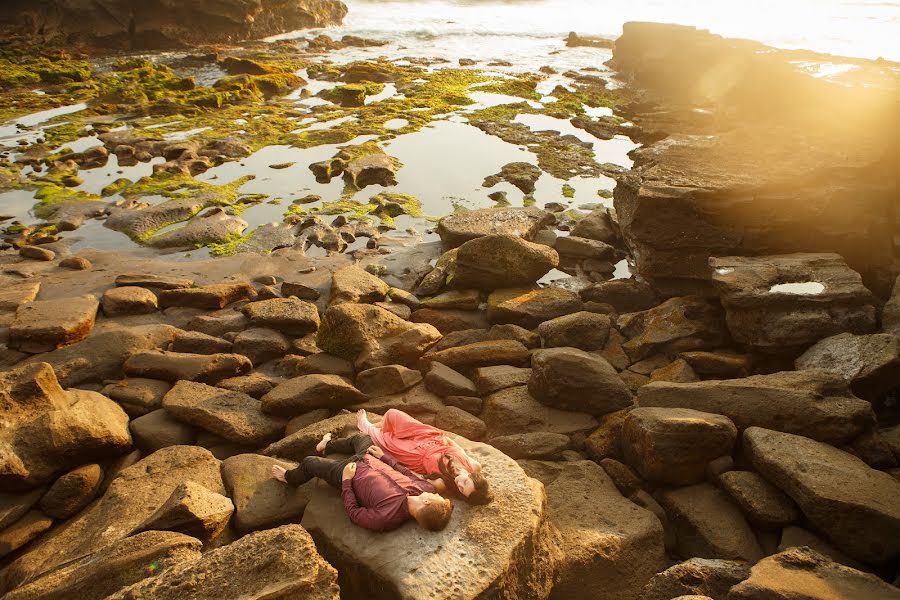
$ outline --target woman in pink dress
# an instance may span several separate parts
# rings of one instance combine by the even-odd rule
[[[448,488],[456,491],[471,504],[487,504],[491,498],[487,481],[481,473],[481,465],[441,430],[422,423],[404,412],[396,409],[391,409],[386,412],[382,421],[375,424],[369,422],[364,409],[357,412],[357,425],[360,432],[371,437],[374,444],[382,448],[411,470],[430,478],[441,478]]]

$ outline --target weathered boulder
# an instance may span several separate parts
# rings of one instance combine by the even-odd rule
[[[101,305],[104,315],[111,317],[138,314],[147,314],[157,311],[157,298],[155,294],[146,288],[131,286],[110,288],[103,295],[101,299]]]
[[[229,214],[220,208],[213,208],[208,211],[197,215],[192,218],[183,226],[152,235],[142,242],[153,248],[168,249],[191,249],[217,243],[224,243],[235,237],[240,237],[248,226],[248,222],[237,216]]]
[[[511,340],[497,340],[491,341],[479,342],[428,353],[422,356],[422,360],[426,362],[438,362],[451,368],[463,371],[480,367],[496,365],[521,365],[527,362],[530,357],[529,351],[519,342]]]
[[[136,527],[134,533],[155,530],[175,531],[198,539],[205,544],[217,538],[226,526],[234,510],[234,505],[228,497],[210,490],[204,486],[192,481],[186,481],[177,486],[167,500],[152,514]]]
[[[620,315],[617,324],[620,331],[628,340],[623,345],[623,349],[634,362],[655,353],[674,354],[679,352],[692,350],[711,349],[722,346],[727,338],[723,311],[717,302],[695,296],[672,298],[653,308],[639,312]]]
[[[590,259],[615,263],[616,252],[614,247],[607,243],[601,241],[569,235],[571,236],[558,237],[553,246],[554,248],[565,261],[582,261]]]
[[[316,422],[301,429],[272,444],[263,450],[261,454],[298,462],[307,456],[316,455],[315,447],[326,433],[331,433],[335,439],[357,434],[356,421],[356,415],[343,411],[335,416]],[[370,421],[379,420],[373,415],[369,415]]]
[[[640,592],[648,580],[664,566],[663,531],[659,521],[653,514],[624,498],[601,467],[590,460],[558,463],[522,461],[521,465],[527,473],[544,483],[547,496],[547,510],[552,524],[559,530],[560,540],[558,547],[562,554],[559,577],[550,598],[590,598],[600,600],[637,600],[642,598]]]
[[[716,600],[726,600],[731,587],[750,577],[750,567],[743,562],[715,559],[694,558],[677,564],[654,576],[643,589],[641,600],[669,600],[684,595],[688,597],[695,595],[707,596]]]
[[[594,210],[575,224],[571,231],[570,235],[600,241],[610,244],[615,244],[619,236],[618,229],[618,225],[615,219],[615,212],[603,207]]]
[[[339,409],[363,401],[368,397],[345,379],[335,375],[314,374],[297,377],[279,384],[261,398],[261,410],[267,414],[293,416],[318,408]]]
[[[120,287],[133,286],[160,290],[189,288],[193,286],[194,280],[150,273],[136,274],[119,274],[115,280],[115,285]]]
[[[456,406],[444,406],[436,412],[432,423],[434,427],[463,436],[471,440],[480,441],[484,439],[486,431],[486,424],[478,417]]]
[[[296,355],[290,355],[278,362],[277,369],[287,376],[318,374],[336,375],[352,379],[354,375],[354,365],[349,361],[325,352],[319,352],[303,357]]]
[[[752,530],[738,507],[731,502],[725,493],[705,482],[691,486],[664,490],[655,496],[664,509],[675,530],[677,549],[680,555],[704,558],[715,558],[747,561],[752,563],[762,558],[763,553]]]
[[[891,295],[883,307],[882,312],[882,328],[885,333],[891,333],[895,335],[900,335],[900,276],[898,276],[894,283]]]
[[[285,421],[262,413],[260,401],[240,392],[226,390],[196,382],[183,380],[177,382],[163,399],[162,406],[174,418],[203,429],[234,443],[249,446],[263,446],[279,438],[284,431]]]
[[[295,488],[276,481],[271,475],[271,465],[277,465],[289,470],[296,467],[297,463],[283,461],[256,454],[242,454],[225,459],[222,464],[222,474],[225,486],[234,504],[235,509],[233,523],[239,533],[243,534],[252,531],[274,527],[290,522],[297,522],[301,517],[308,502],[312,484],[308,483]]]
[[[390,287],[385,282],[356,265],[349,265],[335,270],[332,275],[330,304],[334,305],[348,302],[359,303],[372,303],[384,300]]]
[[[79,390],[62,391],[50,366],[46,364],[35,364],[7,371],[0,380],[0,396],[4,410],[0,422],[0,481],[6,490],[18,490],[39,485],[50,480],[58,473],[73,467],[120,454],[131,447],[131,437],[128,431],[128,417],[115,402],[95,392]]]
[[[490,234],[470,240],[462,244],[457,251],[455,264],[451,268],[452,276],[449,283],[456,289],[467,289],[490,290],[528,285],[532,284],[559,264],[559,256],[555,250],[547,246],[533,243],[513,234]]]
[[[791,371],[731,380],[714,380],[691,383],[654,382],[639,388],[638,405],[674,408],[686,408],[728,416],[740,430],[753,426],[799,434],[821,441],[837,444],[848,442],[860,434],[873,417],[870,403],[853,396],[842,378],[820,371],[811,370],[795,372]]]
[[[409,320],[416,323],[427,323],[433,326],[440,332],[446,335],[457,331],[487,328],[488,324],[486,315],[483,311],[452,309],[440,309],[424,307],[411,312]]]
[[[358,189],[362,189],[369,185],[392,186],[397,184],[396,173],[402,165],[398,159],[379,151],[351,159],[344,167],[343,176],[346,181]]]
[[[11,525],[0,532],[0,558],[4,558],[8,555],[16,551],[39,538],[53,526],[53,519],[37,510],[31,510]]]
[[[706,378],[723,379],[742,378],[747,377],[752,365],[751,359],[748,355],[722,351],[710,352],[702,351],[679,352],[679,357],[688,363],[696,374]]]
[[[513,324],[528,329],[534,329],[542,322],[583,310],[583,304],[578,294],[566,289],[555,287],[533,289],[515,288],[501,289],[491,293],[488,299],[488,318],[491,324]]]
[[[801,436],[753,427],[744,432],[743,443],[744,452],[756,470],[795,501],[805,516],[839,548],[854,558],[875,565],[885,564],[900,556],[900,507],[896,500],[900,491],[900,481],[883,472],[871,468],[859,459],[834,447]]]
[[[118,379],[122,377],[122,364],[134,353],[145,350],[165,348],[172,341],[177,329],[168,325],[145,325],[125,328],[115,328],[90,335],[81,342],[27,359],[22,364],[35,364],[43,362],[51,364],[62,386],[70,387],[89,382],[99,382],[110,379]]]
[[[13,587],[35,574],[46,572],[66,562],[98,551],[124,538],[168,499],[176,487],[186,481],[192,481],[220,495],[225,493],[220,474],[219,462],[206,449],[190,446],[175,446],[159,450],[120,472],[100,499],[21,556],[9,566],[8,581]]]
[[[791,347],[802,347],[825,337],[844,332],[860,334],[871,333],[875,328],[875,298],[863,284],[860,275],[848,267],[841,256],[834,254],[792,254],[780,256],[710,258],[712,280],[725,309],[728,328],[736,341],[764,350],[776,352]]]
[[[719,475],[719,481],[722,487],[742,509],[750,522],[756,526],[765,529],[780,529],[798,520],[800,515],[797,506],[787,495],[758,474],[750,471],[729,471]]]
[[[244,314],[248,317],[251,323],[259,327],[266,327],[277,330],[289,335],[299,336],[316,331],[320,322],[318,310],[314,304],[293,297],[289,298],[277,298],[248,303],[243,309]]]
[[[153,351],[141,351],[134,354],[124,362],[123,369],[126,375],[156,379],[172,382],[184,380],[208,383],[214,383],[222,379],[244,374],[252,369],[252,364],[247,357],[236,354],[217,354],[205,355],[185,353]]]
[[[161,407],[163,397],[173,387],[168,382],[155,379],[145,379],[141,377],[130,377],[108,385],[104,388],[102,393],[116,401],[125,411],[132,418],[144,415]]]
[[[543,341],[544,347],[572,347],[587,351],[602,350],[608,341],[611,324],[609,316],[585,311],[581,311],[549,320],[540,324],[537,329]]]
[[[254,398],[260,398],[271,390],[279,383],[280,379],[272,376],[257,372],[252,372],[247,375],[224,379],[218,382],[215,386],[221,388],[246,394]]]
[[[604,415],[599,421],[599,426],[585,439],[585,450],[590,458],[598,462],[605,458],[613,458],[619,460],[624,460],[621,443],[621,433],[625,418],[634,407],[630,407]]]
[[[139,598],[153,598],[159,600],[178,600],[188,597],[198,600],[220,600],[224,598],[239,598],[249,600],[300,598],[312,600],[340,600],[340,591],[337,584],[337,572],[318,553],[310,535],[300,525],[285,525],[274,529],[253,533],[225,546],[209,551],[196,561],[177,565],[154,577],[143,580],[110,596],[108,600],[133,600]]]
[[[900,598],[900,590],[886,583],[876,576],[841,565],[808,548],[792,548],[762,560],[753,566],[749,578],[733,587],[728,596],[728,600],[791,600],[798,598],[813,600],[893,600]]]
[[[236,354],[240,354],[249,358],[254,365],[260,365],[270,360],[284,356],[290,348],[290,341],[284,334],[271,329],[254,327],[239,333],[234,339],[233,350]]]
[[[193,288],[184,288],[166,289],[160,292],[158,299],[160,307],[166,308],[175,306],[208,309],[220,309],[233,302],[244,299],[252,299],[255,295],[255,290],[250,283],[222,283]]]
[[[47,489],[42,487],[27,492],[19,493],[0,493],[0,530],[4,529],[14,523],[26,514],[31,508],[37,504]]]
[[[363,393],[373,397],[389,395],[401,392],[412,387],[422,381],[422,376],[420,372],[400,365],[386,365],[365,370],[357,374],[355,381],[356,387]]]
[[[598,416],[613,412],[632,405],[632,395],[613,367],[602,357],[574,348],[551,348],[534,351],[532,358],[532,371],[528,383],[529,393],[541,403],[557,408],[582,411]]]
[[[343,595],[380,599],[487,599],[543,599],[549,596],[556,564],[542,486],[528,477],[514,461],[487,445],[472,443],[459,437],[458,442],[482,464],[485,475],[491,482],[494,498],[490,505],[479,507],[456,501],[450,523],[441,533],[428,532],[411,522],[387,535],[372,532],[351,523],[340,500],[339,492],[322,483],[315,485],[301,523],[313,536],[326,559],[337,568]]]
[[[42,575],[5,595],[10,600],[67,600],[71,598],[103,598],[169,567],[199,559],[201,543],[193,537],[169,531],[149,531],[114,542],[95,552]],[[157,565],[151,572],[147,565]]]
[[[659,484],[678,485],[688,485],[702,481],[708,463],[719,456],[730,455],[737,436],[737,429],[730,419],[721,415],[706,413],[689,409],[640,407],[630,411],[624,421],[622,429],[622,448],[626,462],[637,470],[643,478]]]
[[[821,340],[796,359],[795,366],[798,370],[809,369],[820,369],[840,376],[849,382],[855,395],[873,402],[880,400],[882,395],[900,385],[900,336],[888,334],[856,335],[849,333],[842,333]]]
[[[317,336],[317,345],[324,351],[351,361],[357,361],[358,370],[391,364],[399,364],[412,367],[424,351],[441,338],[440,333],[430,325],[410,323],[377,306],[365,304],[345,303],[329,307],[322,320]]]
[[[41,288],[40,282],[32,282],[27,281],[19,283],[5,283],[4,287],[0,292],[0,310],[5,311],[15,311],[20,304],[27,302],[31,302],[35,300]]]
[[[469,379],[453,369],[437,361],[432,360],[430,363],[430,368],[425,375],[424,380],[425,385],[428,390],[442,397],[453,396],[474,396],[478,394],[474,383]]]
[[[46,352],[77,343],[87,337],[93,327],[99,304],[94,296],[82,296],[74,298],[62,298],[50,300],[37,300],[20,304],[9,328],[8,348],[33,353]]]
[[[231,308],[217,311],[210,314],[204,314],[198,315],[189,321],[186,327],[187,330],[200,332],[212,336],[222,336],[229,333],[239,332],[247,328],[250,323],[249,319],[242,313]]]
[[[59,477],[49,488],[40,501],[40,507],[43,512],[52,517],[60,519],[67,519],[89,504],[99,492],[103,477],[103,469],[97,464],[89,464],[77,468]]]
[[[498,365],[473,369],[472,374],[472,380],[475,384],[477,389],[478,395],[484,396],[509,387],[523,385],[527,385],[529,379],[531,375],[531,369],[515,367],[507,365]]]
[[[544,432],[568,434],[583,432],[596,428],[597,422],[594,417],[586,413],[560,410],[543,405],[530,395],[526,386],[518,386],[505,389],[488,396],[485,400],[481,418],[487,426],[487,439],[512,434],[532,432]]]
[[[436,309],[455,309],[471,311],[477,310],[480,303],[481,295],[478,290],[450,290],[426,299],[420,301],[420,306]]]
[[[132,420],[129,425],[136,447],[145,453],[151,453],[165,447],[181,445],[189,445],[195,443],[197,436],[197,431],[194,427],[174,418],[166,411],[161,408],[143,415]]]
[[[498,234],[515,235],[531,241],[539,230],[553,222],[554,218],[550,213],[534,207],[522,208],[510,208],[504,207],[473,210],[445,216],[439,221],[437,230],[445,249],[455,248],[470,240],[487,235]]]

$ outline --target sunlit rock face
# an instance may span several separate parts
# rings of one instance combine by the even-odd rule
[[[0,22],[14,23],[33,33],[62,36],[66,38],[87,40],[116,47],[163,48],[205,43],[225,43],[258,38],[300,29],[340,24],[348,9],[340,0],[203,0],[193,2],[181,2],[177,0],[107,0],[103,2],[87,3],[76,0],[16,0],[0,7]]]
[[[898,142],[889,133],[898,127],[889,73],[872,61],[848,59],[854,68],[832,78],[810,72],[810,65],[832,62],[836,59],[802,51],[775,50],[753,41],[725,39],[690,27],[630,22],[617,42],[611,65],[645,93],[645,101],[629,109],[645,146],[632,154],[636,167],[615,189],[615,203],[624,238],[634,255],[637,270],[667,293],[689,293],[709,278],[708,256],[775,254],[794,252],[838,252],[878,292],[889,290],[888,267],[891,261],[896,181],[890,167],[898,152]]]

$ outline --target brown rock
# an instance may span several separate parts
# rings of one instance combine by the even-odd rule
[[[656,497],[665,510],[675,529],[678,552],[684,556],[744,560],[752,563],[762,558],[763,554],[754,534],[739,510],[724,493],[705,482],[691,486],[661,491]]]
[[[585,450],[592,459],[598,462],[604,458],[613,458],[619,460],[623,459],[621,440],[621,433],[624,422],[628,414],[633,409],[631,407],[604,415],[600,420],[599,427],[585,439]]]
[[[806,517],[840,549],[856,559],[875,565],[885,564],[900,556],[900,507],[896,501],[900,488],[900,482],[886,473],[871,468],[857,458],[834,447],[799,436],[753,427],[744,432],[743,449],[754,469],[793,499]]]
[[[0,310],[5,311],[15,311],[18,306],[23,303],[35,301],[41,286],[40,282],[21,282],[23,283],[6,284],[0,292]]]
[[[659,484],[678,485],[689,485],[703,480],[707,463],[719,456],[730,453],[737,437],[737,429],[727,417],[686,409],[672,409],[639,407],[631,411],[624,420],[622,431],[622,447],[626,462],[637,470],[643,478]]]
[[[294,336],[304,335],[317,330],[320,322],[318,310],[314,304],[295,298],[276,298],[256,302],[252,302],[244,306],[243,312],[249,318],[251,323],[259,327],[267,327]]]
[[[285,421],[260,413],[261,402],[241,392],[230,391],[191,381],[179,381],[166,395],[162,403],[165,410],[176,419],[206,430],[234,443],[250,446],[262,446],[279,438],[284,431]]]
[[[21,548],[42,535],[53,525],[53,519],[36,510],[32,510],[13,524],[0,532],[0,559]]]
[[[598,416],[613,412],[632,405],[631,393],[617,375],[615,369],[601,357],[573,348],[553,348],[535,351],[532,358],[532,372],[528,384],[530,394],[543,404],[569,410],[579,410]]]
[[[316,408],[338,409],[363,401],[368,397],[343,378],[333,375],[314,374],[297,377],[281,383],[263,397],[261,407],[265,413],[289,416],[300,414]]]
[[[456,289],[494,290],[532,284],[559,264],[559,256],[556,251],[549,247],[527,241],[514,235],[488,235],[465,242],[459,247],[450,284]]]
[[[252,299],[256,292],[250,283],[236,283],[234,284],[217,284],[194,288],[168,288],[159,293],[159,305],[164,308],[174,306],[178,306],[211,309],[220,309],[233,302],[244,299]]]
[[[333,305],[345,303],[371,303],[384,300],[389,289],[388,284],[356,265],[349,265],[333,271],[332,278],[330,304]]]
[[[490,294],[488,298],[488,318],[491,323],[510,323],[529,329],[537,328],[542,322],[583,310],[583,305],[578,295],[571,291],[561,288],[552,287],[535,289],[501,289]]]
[[[494,365],[521,365],[527,362],[530,357],[530,353],[521,343],[510,340],[498,340],[481,342],[425,354],[422,359],[427,362],[439,362],[453,369],[465,370]]]
[[[499,436],[531,432],[545,432],[569,434],[594,429],[598,423],[590,414],[575,412],[563,411],[545,406],[535,400],[528,392],[527,386],[519,386],[502,390],[489,396],[485,400],[481,417],[488,427],[487,438],[491,439]]]
[[[758,474],[750,471],[729,471],[719,475],[719,481],[723,488],[742,509],[750,522],[758,527],[766,529],[780,529],[798,520],[800,513],[795,503],[786,495]]]
[[[442,397],[457,395],[458,396],[473,396],[477,395],[477,391],[473,382],[458,372],[437,361],[431,361],[429,370],[426,374],[424,378],[425,385],[428,390]]]
[[[163,409],[159,409],[134,419],[130,423],[130,430],[134,438],[135,445],[146,453],[151,453],[163,448],[172,446],[193,444],[197,437],[195,428],[176,419]]]
[[[526,385],[531,375],[531,369],[527,368],[519,368],[506,365],[483,367],[474,369],[472,373],[472,379],[477,389],[478,394],[484,396],[513,386]]]
[[[78,256],[73,256],[64,259],[59,262],[59,267],[74,270],[88,270],[92,268],[92,263],[86,258]]]
[[[246,357],[236,354],[218,354],[206,355],[170,352],[148,351],[141,351],[132,355],[122,367],[127,375],[157,379],[173,382],[184,380],[213,383],[225,378],[244,374],[252,369],[252,364]]]
[[[291,596],[311,600],[338,600],[340,596],[337,580],[337,572],[319,555],[309,534],[299,525],[285,525],[278,528],[250,534],[232,543],[206,553],[198,560],[171,568],[154,577],[143,580],[109,597],[109,600],[128,600],[136,598],[153,598],[157,600],[180,600],[189,596],[193,600],[220,600],[226,598],[238,598],[253,600]]]
[[[518,459],[554,460],[559,458],[562,451],[570,446],[570,437],[564,434],[545,432],[531,432],[493,437],[489,440],[490,444],[511,458]]]
[[[130,417],[138,417],[161,408],[163,396],[171,389],[171,385],[167,382],[152,379],[138,378],[126,378],[104,388],[103,394],[118,402]]]
[[[267,393],[279,383],[280,379],[256,372],[247,375],[224,379],[218,382],[215,386],[224,389],[243,393],[258,399]]]
[[[154,530],[173,531],[194,537],[206,544],[219,536],[227,524],[234,510],[234,506],[229,498],[192,481],[187,481],[177,486],[167,500],[151,515],[138,525],[133,533]]]
[[[653,308],[640,312],[620,315],[617,323],[620,331],[628,340],[622,347],[632,360],[639,360],[655,353],[672,354],[685,351],[711,349],[722,345],[727,335],[722,308],[714,301],[695,296],[672,298]]]
[[[49,249],[36,246],[24,246],[20,248],[19,253],[22,257],[42,261],[53,261],[56,257],[56,253]]]
[[[210,335],[196,331],[179,331],[176,335],[169,349],[174,352],[182,353],[201,354],[207,355],[221,353],[228,353],[232,352],[233,343],[229,341],[216,336]]]
[[[538,231],[553,221],[553,217],[550,213],[533,207],[527,208],[492,208],[469,211],[444,217],[439,221],[438,231],[445,248],[454,248],[470,240],[487,235],[496,234],[509,234],[519,236],[530,241]]]
[[[361,371],[356,378],[356,387],[363,393],[373,397],[389,395],[399,393],[408,389],[422,381],[422,376],[420,372],[405,367],[401,365],[387,365]]]
[[[13,349],[33,353],[46,352],[76,343],[84,339],[93,327],[99,303],[92,295],[73,298],[63,298],[51,300],[39,300],[22,304],[17,308],[15,316],[10,326],[8,346]]]
[[[750,567],[743,563],[726,560],[693,558],[669,568],[653,577],[642,591],[642,600],[670,600],[681,595],[702,595],[718,600],[727,600],[729,588],[750,577]]]
[[[760,375],[734,380],[715,380],[692,383],[676,383],[654,382],[641,388],[638,393],[638,404],[648,407],[688,408],[728,416],[740,430],[753,426],[800,434],[819,440],[837,444],[846,442],[858,436],[872,417],[871,404],[853,396],[843,379],[821,371],[811,370]]]
[[[417,323],[426,323],[431,325],[444,335],[459,331],[487,328],[488,324],[485,313],[478,311],[450,309],[439,309],[424,307],[416,310],[410,314],[410,321]]]
[[[831,561],[813,550],[806,548],[793,548],[762,560],[752,568],[750,577],[732,588],[728,595],[729,600],[756,600],[762,598],[777,600],[789,600],[800,597],[816,600],[888,600],[900,597],[900,592],[874,575],[855,570]]]
[[[193,280],[154,274],[123,274],[116,277],[115,282],[115,286],[134,286],[152,289],[167,290],[190,288],[193,284]]]
[[[268,361],[285,355],[290,347],[290,340],[280,332],[264,328],[250,328],[238,334],[234,340],[233,351],[249,358],[254,365],[260,365]]]
[[[472,440],[479,441],[483,439],[487,429],[485,423],[480,419],[462,409],[452,406],[447,406],[435,413],[433,425],[437,428],[457,434]]]
[[[103,479],[103,470],[98,464],[88,464],[73,470],[63,475],[54,482],[40,501],[41,510],[49,516],[60,519],[66,519],[75,514],[90,503],[98,493]]]
[[[542,339],[545,348],[556,347],[572,347],[587,351],[602,350],[607,343],[611,324],[608,316],[589,312],[581,311],[546,321],[540,324],[537,329]]]
[[[234,524],[238,532],[242,534],[261,529],[267,529],[300,519],[308,502],[313,482],[297,487],[288,486],[271,477],[271,466],[277,465],[289,470],[296,467],[297,463],[283,461],[256,454],[242,454],[225,459],[222,464],[222,476],[229,495],[234,503]]]
[[[723,379],[747,377],[752,366],[750,358],[746,355],[720,351],[716,352],[695,351],[680,353],[678,356],[689,364],[698,375],[709,378]]]
[[[147,314],[155,312],[158,308],[156,294],[144,288],[132,286],[110,288],[101,297],[101,305],[105,316],[112,317],[139,314]]]

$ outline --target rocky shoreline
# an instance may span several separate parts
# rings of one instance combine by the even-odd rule
[[[246,235],[237,206],[254,202],[234,184],[220,185],[195,178],[213,166],[231,163],[274,140],[287,142],[292,122],[266,84],[294,86],[299,57],[286,47],[231,50],[213,62],[252,73],[215,92],[223,119],[266,110],[267,127],[228,141],[198,103],[208,89],[180,90],[179,110],[193,105],[212,130],[186,142],[152,138],[152,130],[117,132],[102,119],[136,105],[132,96],[107,107],[94,82],[83,87],[102,149],[51,157],[52,145],[28,145],[31,163],[4,159],[0,183],[46,191],[46,225],[6,229],[7,249],[0,252],[2,337],[0,385],[0,590],[10,600],[70,598],[408,598],[666,600],[899,599],[900,535],[900,292],[895,129],[897,76],[889,65],[861,60],[849,83],[801,73],[796,55],[683,27],[635,23],[616,42],[611,63],[624,88],[588,74],[543,109],[610,137],[624,133],[643,143],[632,169],[599,164],[578,138],[530,130],[515,120],[538,81],[523,74],[501,84],[475,72],[373,62],[303,67],[334,83],[320,118],[358,116],[333,128],[295,133],[293,144],[340,144],[372,134],[308,166],[316,177],[358,192],[374,182],[387,187],[400,165],[381,145],[391,137],[381,126],[401,114],[415,131],[476,83],[523,99],[523,103],[475,109],[469,121],[492,136],[535,144],[538,165],[512,162],[487,179],[531,193],[539,176],[584,171],[615,176],[614,204],[577,214],[561,192],[558,206],[498,206],[446,214],[433,229],[438,241],[410,244],[390,223],[419,209],[414,199],[383,192],[366,204],[297,202],[290,218]],[[450,432],[482,462],[496,499],[486,506],[457,505],[447,530],[433,534],[408,526],[388,535],[353,527],[332,490],[314,481],[290,490],[269,477],[270,465],[295,466],[325,433],[340,435],[355,429],[354,410],[365,409],[374,421],[391,407]],[[134,193],[113,201],[67,195],[65,179],[109,155],[153,166],[154,175],[120,184]],[[99,218],[149,248],[122,251],[72,250],[62,222]],[[170,242],[173,247],[228,246],[222,258],[172,261],[156,253]],[[181,81],[175,74],[142,62],[117,81]],[[406,95],[397,105],[364,104],[388,82]],[[172,105],[172,93],[139,102],[150,117]],[[605,103],[625,117],[586,118],[582,107]],[[623,258],[633,263],[633,278],[611,278]]]

